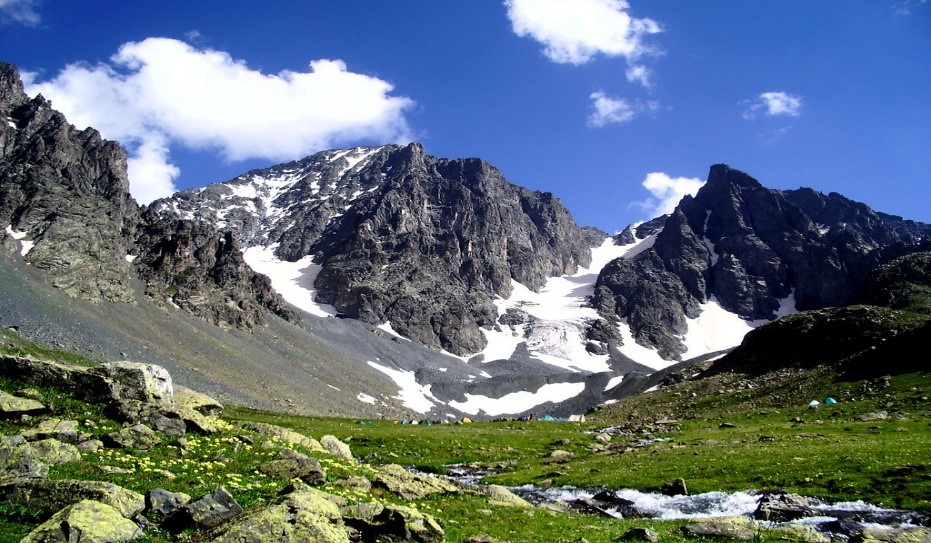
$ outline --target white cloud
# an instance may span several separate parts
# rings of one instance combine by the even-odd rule
[[[634,204],[642,209],[647,220],[672,212],[684,196],[689,195],[694,196],[700,188],[704,185],[705,181],[697,178],[678,177],[674,178],[663,172],[650,172],[641,185],[651,193],[652,197]]]
[[[638,83],[647,88],[652,87],[652,71],[644,65],[632,65],[627,68],[625,73],[627,80],[632,83]]]
[[[594,110],[588,118],[588,125],[594,127],[602,127],[608,124],[623,123],[631,121],[636,116],[636,112],[633,106],[629,102],[622,98],[609,97],[601,91],[590,94]]]
[[[763,92],[758,96],[756,100],[748,101],[749,107],[743,112],[742,116],[748,120],[752,120],[756,118],[760,112],[767,116],[796,116],[800,115],[802,101],[800,97],[789,93],[779,91]]]
[[[893,14],[907,16],[912,14],[912,9],[928,3],[928,0],[902,0],[893,5]]]
[[[36,12],[36,8],[40,4],[40,0],[0,0],[0,23],[5,24],[19,24],[27,26],[37,26],[41,21],[40,15]]]
[[[224,159],[233,161],[254,158],[280,160],[297,158],[322,149],[363,140],[379,143],[408,141],[411,133],[404,114],[415,104],[409,98],[391,95],[393,85],[375,77],[350,72],[342,61],[322,59],[312,61],[308,72],[283,71],[277,74],[265,74],[219,50],[198,49],[176,39],[150,38],[124,44],[106,65],[71,64],[53,79],[39,83],[33,73],[24,78],[29,94],[42,93],[77,126],[95,126],[105,137],[119,141],[130,149],[130,178],[132,195],[144,203],[169,194],[174,190],[172,181],[180,171],[169,161],[171,145],[217,151]]]
[[[644,37],[662,31],[654,20],[632,18],[626,11],[630,5],[624,0],[504,0],[514,33],[521,37],[529,36],[544,45],[544,53],[552,62],[579,65],[587,63],[600,54],[611,57],[623,57],[628,60],[634,60],[651,49],[642,42]]]

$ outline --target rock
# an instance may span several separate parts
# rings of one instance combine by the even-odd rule
[[[459,492],[459,487],[441,478],[410,473],[401,466],[394,464],[389,464],[379,467],[372,480],[373,487],[385,489],[400,496],[406,500],[417,500],[433,494]]]
[[[203,529],[214,528],[230,520],[243,512],[242,508],[225,488],[219,486],[211,493],[193,502],[189,503],[169,517],[163,524],[164,528],[172,532],[180,532],[188,528]]]
[[[95,451],[100,449],[104,447],[104,443],[100,440],[94,439],[88,439],[77,444],[77,448],[81,451]]]
[[[696,521],[682,527],[682,532],[688,536],[693,537],[701,537],[726,538],[744,540],[753,540],[756,536],[758,532],[758,528],[749,518],[743,517],[722,517]]]
[[[576,454],[569,451],[561,450],[554,450],[550,455],[546,463],[565,463],[575,458]]]
[[[619,515],[623,518],[642,518],[644,515],[636,509],[633,501],[618,496],[616,491],[608,489],[599,492],[592,496],[591,501],[598,505],[600,509],[613,509],[613,516]]]
[[[877,421],[888,420],[889,416],[887,411],[876,411],[875,412],[867,413],[859,416],[858,420],[862,422],[873,422]]]
[[[0,440],[0,480],[6,480],[16,478],[47,478],[49,465],[41,461],[40,456],[26,439],[21,436],[2,436]]]
[[[681,478],[677,478],[662,485],[660,492],[664,495],[668,496],[689,495],[685,480]]]
[[[754,519],[775,522],[786,522],[808,517],[816,516],[816,512],[811,506],[807,498],[794,494],[783,492],[765,494],[759,501],[758,506],[753,515]]]
[[[817,531],[814,527],[805,525],[793,524],[787,524],[783,525],[773,526],[768,529],[766,540],[799,542],[802,543],[831,543],[832,539]]]
[[[851,519],[840,518],[824,524],[822,527],[824,531],[843,536],[849,540],[852,540],[859,537],[863,529],[863,525],[856,521]]]
[[[926,543],[931,542],[931,528],[921,527],[896,529],[874,528],[864,528],[861,534],[862,539],[860,541],[863,543]]]
[[[462,543],[507,543],[507,542],[492,537],[486,534],[478,534],[467,539]]]
[[[346,508],[343,512],[346,525],[363,541],[438,543],[445,541],[445,532],[433,517],[408,507],[397,505],[365,504],[361,507]]]
[[[359,493],[368,493],[372,487],[372,483],[367,478],[359,476],[350,476],[345,478],[338,479],[332,483],[335,485],[349,489]]]
[[[41,402],[31,399],[19,397],[0,391],[0,418],[19,418],[25,415],[35,415],[46,411],[48,409]]]
[[[235,520],[211,533],[208,540],[212,543],[305,543],[311,542],[330,543],[349,543],[350,539],[343,523],[339,507],[329,499],[329,495],[303,485],[299,485],[271,504],[248,512]]]
[[[609,443],[612,439],[611,435],[606,433],[599,433],[594,436],[595,440],[600,442],[603,443]]]
[[[297,445],[305,448],[312,452],[328,452],[317,440],[286,428],[270,424],[252,422],[243,425],[244,427],[262,435],[271,436],[291,445]]]
[[[505,487],[500,485],[492,485],[484,486],[484,491],[489,497],[489,503],[493,505],[511,507],[530,508],[534,507],[531,503],[518,496]]]
[[[142,529],[134,522],[126,518],[116,509],[106,504],[90,500],[84,500],[67,507],[58,512],[20,541],[20,543],[117,543],[134,539],[142,535]]]
[[[219,416],[223,410],[223,405],[212,397],[180,385],[174,385],[174,400],[179,409],[184,408],[192,409],[203,415],[214,417]]]
[[[144,514],[149,515],[153,513],[164,516],[169,516],[180,510],[190,502],[191,497],[184,493],[175,493],[162,489],[158,488],[149,490],[145,496],[145,505]]]
[[[166,369],[158,365],[125,361],[103,363],[90,369],[89,373],[102,377],[109,387],[108,391],[112,399],[117,401],[128,400],[136,400],[150,406],[170,409],[174,407],[173,399],[174,391],[171,377]]]
[[[161,443],[163,437],[144,424],[136,424],[134,425],[106,435],[105,440],[110,446],[124,448],[131,448],[143,450],[151,449]]]
[[[32,510],[39,511],[48,516],[63,508],[83,500],[91,500],[106,504],[120,512],[125,518],[131,518],[142,512],[145,506],[144,496],[111,483],[100,481],[29,479],[25,479],[0,485],[0,501],[24,504]]]
[[[76,444],[80,442],[84,436],[80,431],[78,422],[74,420],[51,418],[40,421],[37,426],[29,430],[24,431],[22,434],[27,440],[34,441],[52,438],[62,442]]]
[[[211,435],[221,431],[217,424],[218,419],[214,416],[206,415],[190,407],[178,407],[177,412],[184,424],[186,431],[192,432],[201,435]]]
[[[279,478],[284,480],[299,479],[306,483],[313,485],[320,484],[326,481],[326,473],[317,460],[301,453],[295,452],[285,448],[280,453],[281,459],[264,464],[258,468],[261,473]]]
[[[330,435],[326,435],[321,438],[320,443],[329,453],[337,457],[348,461],[355,462],[355,459],[352,454],[349,446],[334,436]]]
[[[30,443],[42,462],[51,465],[56,465],[71,462],[75,462],[81,460],[81,454],[77,447],[68,443],[64,443],[55,439],[50,438]]]
[[[626,531],[619,539],[619,541],[646,541],[650,543],[656,543],[659,539],[658,535],[652,528],[639,527],[635,527]]]

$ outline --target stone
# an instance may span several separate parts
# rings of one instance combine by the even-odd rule
[[[769,527],[766,540],[787,541],[802,543],[831,543],[832,539],[819,532],[811,526],[795,524],[786,524]]]
[[[818,515],[812,507],[807,498],[800,495],[784,492],[766,494],[760,498],[757,508],[753,515],[754,519],[775,522],[785,522]]]
[[[689,495],[685,480],[681,478],[677,478],[662,485],[660,492],[664,495],[668,496]]]
[[[83,500],[91,500],[105,504],[116,509],[124,517],[131,518],[143,511],[145,504],[144,496],[140,494],[111,483],[100,481],[35,479],[24,479],[0,485],[0,501],[24,504],[31,509],[50,515],[63,508]]]
[[[212,397],[180,385],[174,385],[174,400],[179,409],[187,408],[196,411],[205,416],[216,417],[222,413],[223,409],[223,405]]]
[[[415,509],[399,505],[365,504],[361,506],[344,509],[344,521],[349,528],[356,532],[357,536],[352,538],[364,541],[407,542],[428,543],[440,543],[445,541],[445,531],[432,516],[420,512]]]
[[[283,449],[280,453],[280,459],[263,464],[258,469],[261,473],[279,478],[284,480],[299,479],[306,483],[313,485],[322,483],[326,481],[326,473],[317,459],[308,456],[288,449]]]
[[[862,539],[859,540],[863,543],[927,543],[931,542],[931,528],[925,527],[916,527],[912,528],[895,529],[873,528],[864,528],[861,534]]]
[[[411,473],[401,466],[394,464],[388,464],[378,468],[372,479],[372,486],[376,488],[382,488],[398,495],[405,500],[417,500],[433,494],[454,493],[460,491],[457,486],[443,479],[436,477]]]
[[[515,494],[505,487],[500,485],[496,485],[492,484],[485,487],[484,492],[488,495],[490,504],[500,506],[526,508],[532,508],[533,505]]]
[[[659,539],[658,535],[652,528],[639,527],[635,527],[627,530],[619,539],[619,541],[646,541],[650,543],[656,543]]]
[[[23,415],[34,415],[47,411],[46,406],[40,402],[33,399],[18,397],[0,390],[0,418],[19,418]]]
[[[244,427],[263,435],[274,437],[290,445],[297,445],[305,448],[312,452],[328,452],[317,440],[286,428],[270,424],[262,423],[246,423]]]
[[[174,391],[171,376],[165,368],[154,364],[140,363],[125,361],[103,363],[90,369],[89,374],[100,376],[108,383],[111,397],[115,400],[136,400],[152,406],[168,408],[174,407],[173,400]]]
[[[338,479],[332,482],[333,484],[359,493],[368,493],[372,487],[372,483],[367,478],[360,476],[349,476],[349,477]]]
[[[326,435],[321,438],[320,443],[326,451],[337,457],[351,462],[355,462],[355,459],[352,454],[349,446],[334,436],[330,435]]]
[[[193,502],[189,503],[166,519],[162,526],[172,532],[180,532],[188,528],[203,529],[214,528],[230,520],[243,512],[242,508],[225,488],[221,486],[209,494]]]
[[[599,433],[594,436],[595,440],[600,442],[603,443],[607,443],[611,442],[612,438],[610,434],[606,433]]]
[[[550,455],[547,461],[549,463],[565,463],[575,458],[576,454],[569,451],[561,450],[554,450]]]
[[[858,420],[862,422],[873,422],[885,420],[888,420],[889,416],[887,411],[876,411],[864,414],[863,414],[858,417]]]
[[[0,480],[4,480],[16,478],[42,478],[47,477],[49,468],[48,464],[42,462],[40,456],[26,439],[22,436],[0,436]]]
[[[41,421],[33,428],[22,433],[25,438],[31,441],[41,440],[51,438],[68,443],[76,444],[82,440],[85,436],[79,431],[79,423],[74,420],[54,418],[50,418]]]
[[[71,462],[75,462],[81,460],[81,454],[77,447],[68,443],[64,443],[55,439],[50,438],[37,441],[31,443],[32,447],[36,452],[42,462],[51,465],[56,465]]]
[[[463,543],[508,543],[502,540],[494,538],[486,534],[477,534],[466,539]]]
[[[147,426],[143,424],[137,424],[106,435],[105,440],[109,446],[124,448],[131,448],[143,450],[151,449],[161,443],[162,437]]]
[[[211,435],[220,431],[216,417],[204,414],[192,408],[182,406],[176,410],[184,424],[186,431],[195,433],[201,435]]]
[[[134,539],[142,535],[142,529],[134,522],[126,518],[116,509],[106,504],[90,500],[83,500],[59,511],[20,541],[20,543],[117,543]]]
[[[144,514],[147,515],[157,514],[165,517],[169,516],[180,510],[190,502],[191,498],[188,494],[171,492],[160,488],[150,489],[145,495],[145,505]]]
[[[329,499],[329,495],[303,485],[296,485],[280,498],[271,504],[248,512],[211,533],[208,540],[212,543],[349,543],[350,539],[344,525],[339,507]]]
[[[757,526],[749,518],[743,517],[720,517],[695,521],[680,528],[685,535],[692,537],[701,537],[724,538],[743,540],[752,540],[757,536],[758,530]]]

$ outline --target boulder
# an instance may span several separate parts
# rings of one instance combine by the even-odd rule
[[[67,507],[58,512],[19,542],[22,543],[117,543],[134,539],[142,535],[142,529],[134,522],[126,518],[116,509],[106,504],[90,500],[84,500]]]
[[[242,513],[243,509],[226,489],[220,486],[211,493],[193,502],[189,503],[168,518],[162,526],[172,532],[179,532],[189,528],[202,529],[214,528],[223,524]]]
[[[281,458],[264,464],[258,468],[261,473],[279,478],[284,480],[299,479],[306,483],[313,485],[322,483],[326,481],[326,472],[321,466],[317,459],[308,456],[285,448],[280,453]]]
[[[174,385],[174,401],[179,409],[187,408],[198,412],[203,415],[215,417],[220,415],[223,410],[223,405],[212,397],[180,385]]]
[[[4,480],[16,478],[47,478],[49,466],[42,461],[38,453],[24,437],[19,435],[0,437],[0,480]]]
[[[682,532],[686,535],[690,537],[725,538],[743,540],[753,540],[757,535],[758,529],[751,519],[744,517],[721,517],[700,520],[691,523],[682,527]]]
[[[81,441],[87,436],[80,431],[78,422],[74,420],[54,418],[50,418],[41,421],[33,428],[21,433],[27,440],[32,441],[41,440],[51,438],[67,443],[76,444]]]
[[[125,361],[104,363],[89,370],[89,374],[101,377],[107,386],[110,397],[115,401],[126,400],[136,400],[152,406],[157,406],[169,409],[174,407],[172,378],[166,369],[158,365]]]
[[[33,399],[23,398],[9,394],[0,390],[0,418],[19,418],[25,415],[33,415],[41,413],[47,410],[46,406],[40,402]]]
[[[37,441],[31,443],[33,449],[35,450],[42,462],[51,465],[56,465],[71,462],[75,462],[81,460],[81,454],[77,447],[71,444],[62,442],[55,439],[50,438]]]
[[[333,484],[360,493],[368,493],[372,487],[372,483],[367,478],[360,476],[351,476],[339,479],[333,482]]]
[[[494,505],[511,507],[532,508],[533,506],[531,503],[518,496],[505,487],[500,485],[489,485],[484,488],[485,493],[489,496],[489,500],[490,504]]]
[[[817,531],[814,527],[805,525],[795,524],[785,524],[782,525],[770,527],[767,534],[767,540],[780,541],[788,541],[800,543],[831,543],[832,539]]]
[[[443,479],[436,477],[411,473],[401,466],[393,463],[379,467],[372,480],[373,487],[382,488],[398,495],[402,498],[408,500],[416,500],[434,494],[458,492],[459,488],[455,485]]]
[[[663,495],[670,496],[689,495],[685,480],[681,478],[677,478],[662,485],[660,491]]]
[[[445,533],[443,529],[432,516],[420,512],[412,508],[398,505],[360,504],[353,507],[345,508],[343,512],[346,524],[353,532],[351,536],[353,540],[392,542],[440,543],[445,541]]]
[[[317,440],[304,435],[289,429],[270,424],[262,423],[246,423],[244,427],[257,433],[276,438],[290,445],[296,445],[304,447],[312,452],[328,452]]]
[[[928,543],[931,539],[931,528],[923,527],[896,529],[874,528],[869,527],[864,529],[861,535],[863,543]]]
[[[180,510],[190,502],[191,497],[184,493],[175,493],[159,488],[148,490],[145,496],[145,505],[144,514],[148,515],[155,514],[167,517]]]
[[[349,446],[334,436],[330,435],[326,435],[321,438],[320,443],[325,450],[336,457],[355,463],[355,459],[352,454]]]
[[[807,498],[796,494],[781,492],[763,495],[753,515],[754,519],[775,522],[785,522],[818,515],[812,507]]]
[[[162,437],[146,425],[142,424],[137,424],[106,435],[104,440],[109,446],[123,448],[131,448],[143,450],[151,449],[161,443]]]
[[[546,463],[565,463],[575,458],[575,454],[569,451],[561,450],[554,450],[550,455]]]
[[[143,511],[145,504],[145,498],[140,494],[111,483],[100,481],[29,479],[23,479],[0,485],[0,501],[25,505],[30,509],[42,512],[46,516],[83,500],[90,500],[103,503],[115,509],[124,517],[131,518]]]
[[[621,541],[646,541],[650,543],[656,543],[659,539],[658,535],[652,528],[639,527],[635,527],[627,530],[619,539]]]
[[[302,484],[291,487],[287,493],[270,505],[250,511],[239,518],[215,530],[208,539],[212,543],[303,543],[308,542],[331,543],[349,543],[349,538],[338,506],[329,499],[329,495]]]

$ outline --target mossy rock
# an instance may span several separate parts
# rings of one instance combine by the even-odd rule
[[[29,479],[24,479],[0,486],[0,501],[12,502],[22,504],[47,516],[68,506],[84,500],[91,500],[105,504],[117,510],[124,517],[131,518],[144,510],[145,503],[144,496],[140,494],[111,483],[100,481]]]
[[[396,494],[405,500],[417,500],[435,494],[452,493],[460,491],[457,486],[445,480],[436,477],[414,474],[399,465],[389,464],[379,468],[372,480],[373,487],[382,488]]]
[[[116,509],[106,504],[90,500],[84,500],[63,509],[22,539],[20,543],[116,543],[135,539],[142,534],[141,528],[134,522],[126,518]]]

